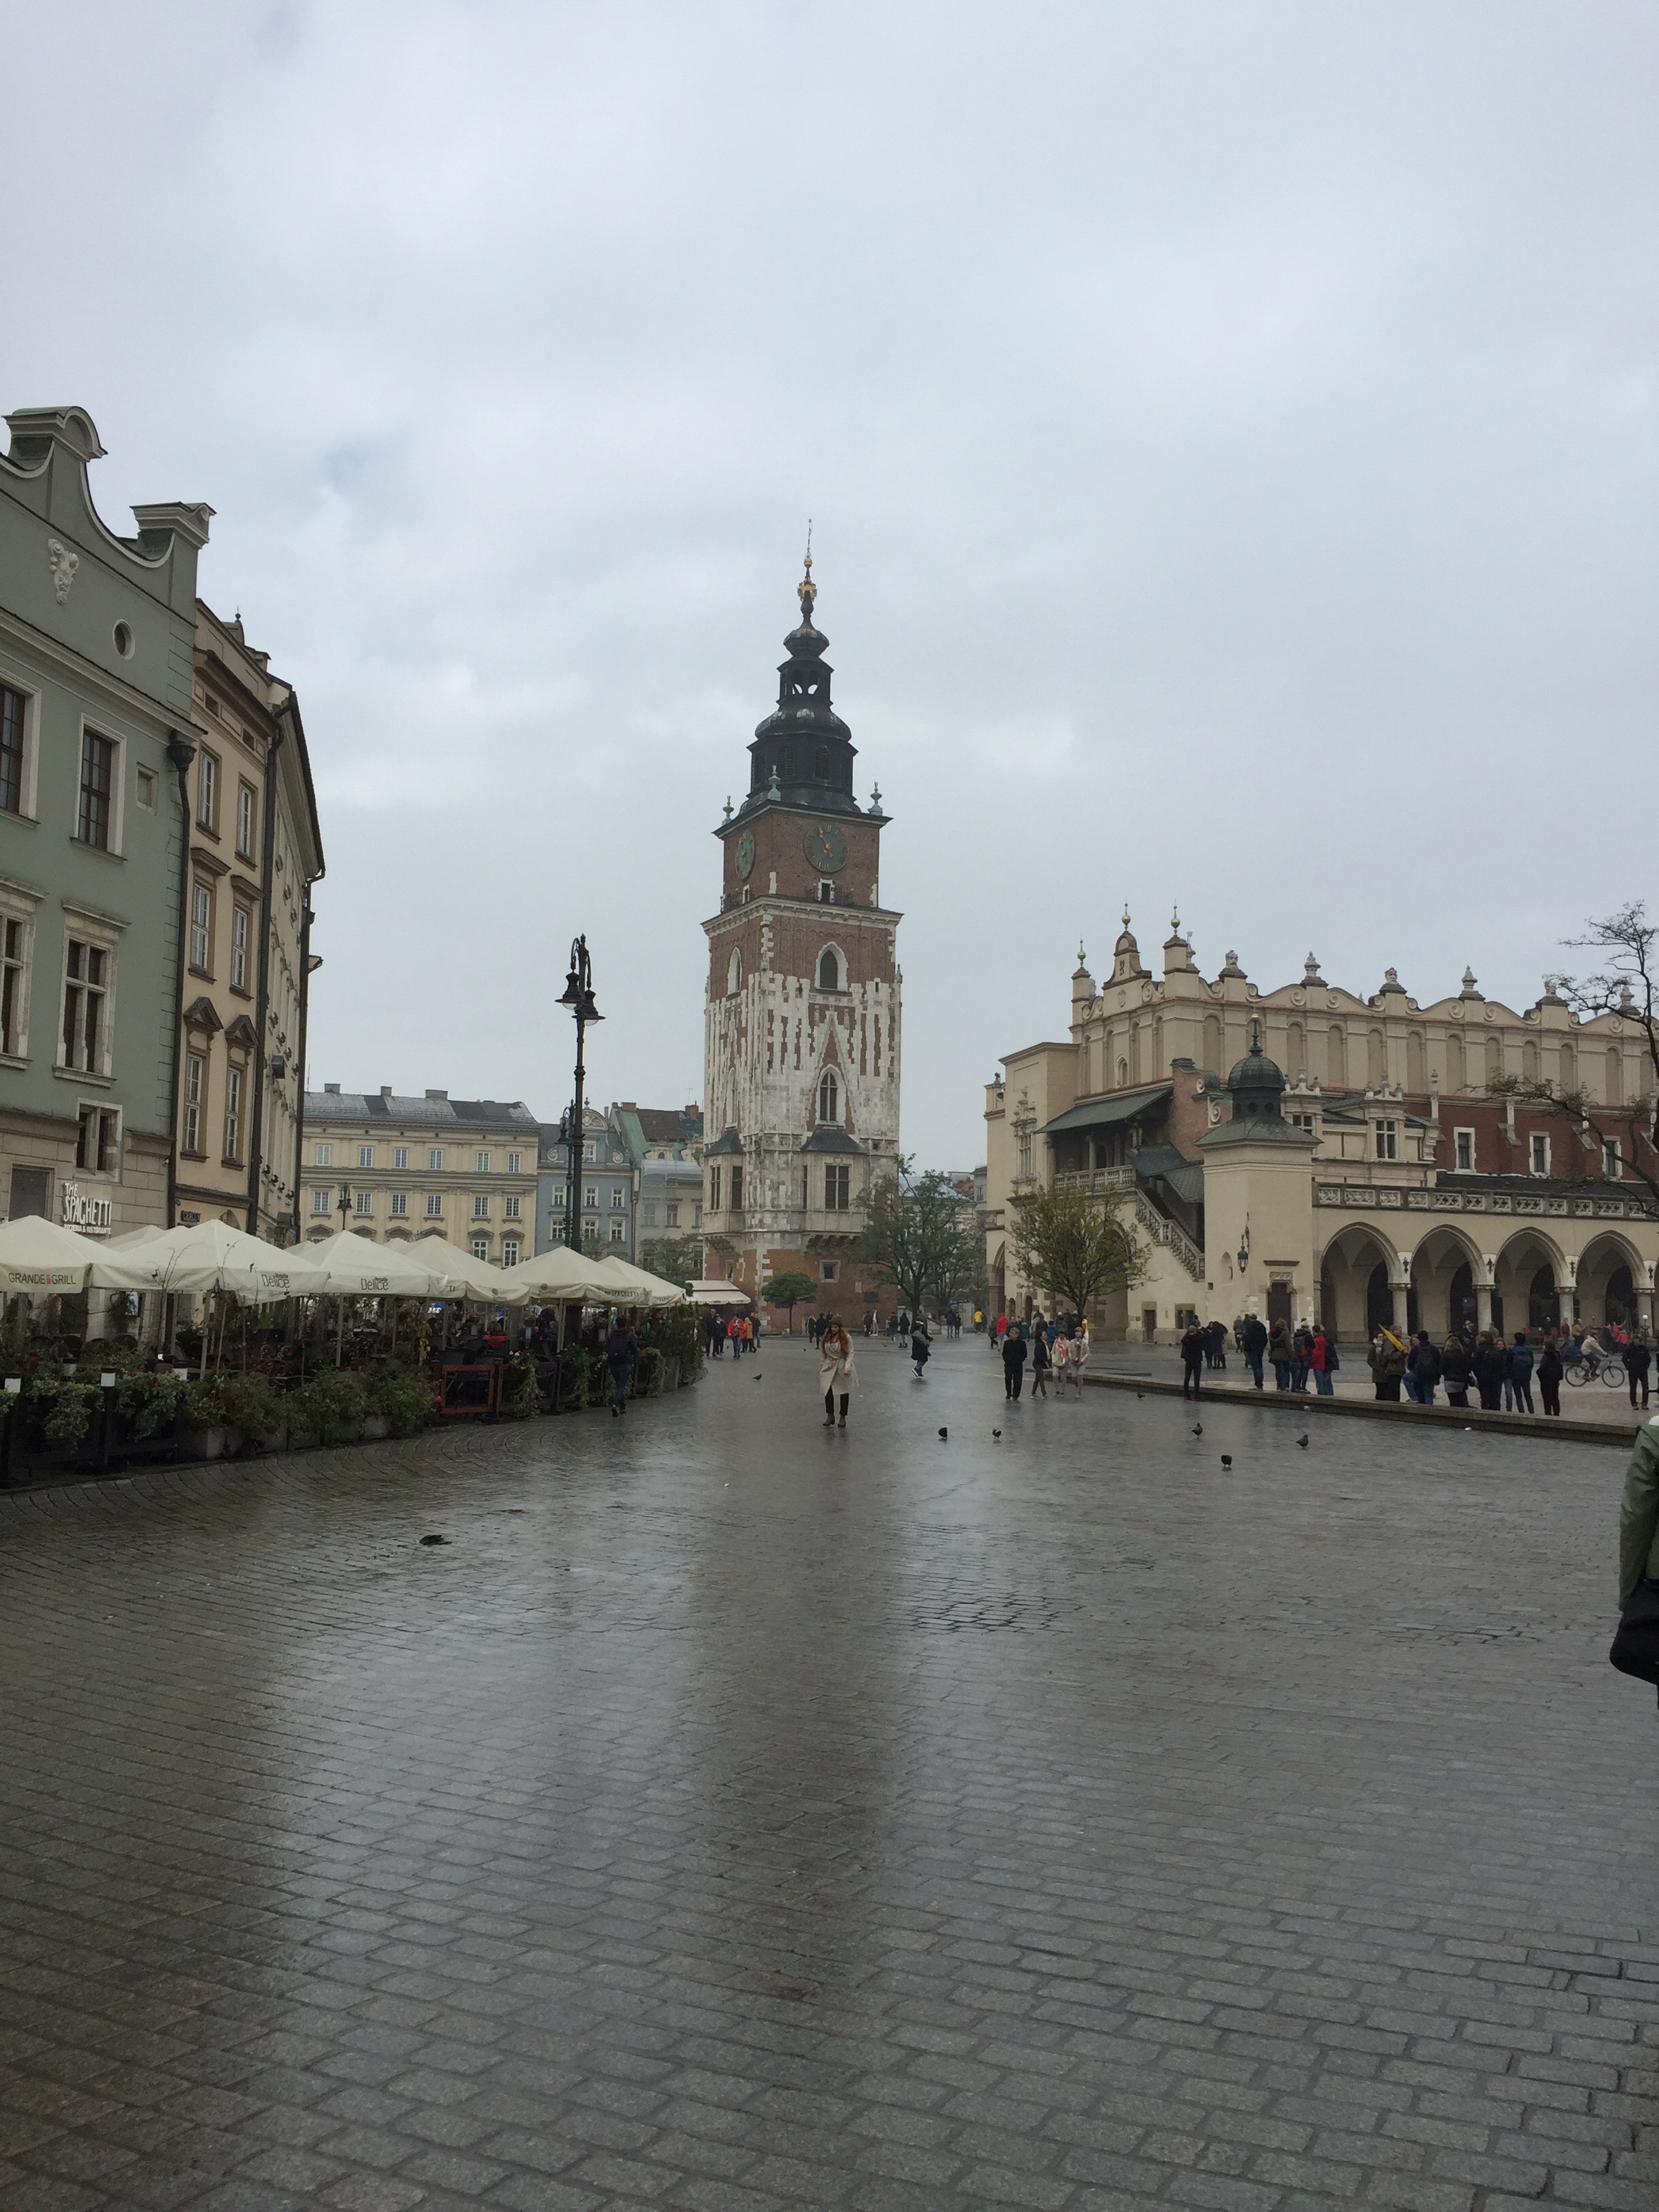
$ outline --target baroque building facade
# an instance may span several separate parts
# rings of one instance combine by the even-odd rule
[[[304,1233],[299,1213],[302,1079],[311,954],[312,886],[325,872],[321,839],[305,732],[294,689],[270,673],[269,655],[247,647],[240,617],[227,623],[198,600],[192,686],[197,753],[186,780],[191,808],[184,1000],[180,1016],[176,1219],[184,1224],[215,1218],[281,1243]]]
[[[86,410],[68,406],[14,411],[0,475],[0,1200],[9,1218],[36,1213],[96,1236],[170,1222],[189,812],[186,783],[198,735],[191,712],[198,556],[208,540],[210,507],[180,501],[134,508],[135,534],[118,535],[96,512],[88,468],[105,452]]]
[[[491,1263],[510,1267],[533,1252],[537,1221],[538,1124],[524,1102],[452,1100],[445,1090],[428,1090],[422,1097],[397,1094],[387,1085],[376,1094],[345,1094],[339,1085],[325,1085],[321,1092],[307,1092],[304,1101],[304,1217],[307,1236],[317,1241],[345,1227],[377,1241],[406,1240],[433,1233]]]
[[[1389,969],[1376,993],[1363,995],[1327,981],[1310,954],[1300,979],[1261,991],[1230,952],[1215,977],[1204,977],[1176,919],[1156,975],[1145,966],[1126,913],[1109,975],[1097,986],[1079,949],[1067,1036],[1008,1055],[988,1091],[987,1270],[993,1306],[1029,1310],[1033,1292],[1020,1275],[1012,1230],[1019,1198],[1049,1180],[1119,1205],[1149,1265],[1146,1283],[1109,1302],[1094,1320],[1106,1336],[1167,1341],[1189,1317],[1316,1320],[1355,1340],[1381,1321],[1438,1332],[1464,1321],[1511,1329],[1561,1320],[1637,1322],[1651,1329],[1659,1218],[1630,1170],[1659,1167],[1650,1140],[1653,1080],[1639,1023],[1618,1011],[1582,1023],[1550,988],[1525,1010],[1487,1000],[1467,969],[1459,992],[1419,1004]],[[1622,1133],[1605,1145],[1588,1127],[1503,1089],[1541,1080],[1585,1091]]]
[[[720,910],[704,923],[709,958],[706,994],[702,1219],[706,1271],[733,1280],[760,1304],[772,1276],[799,1271],[818,1285],[821,1303],[854,1314],[883,1300],[873,1278],[866,1285],[852,1256],[877,1177],[897,1175],[902,1024],[896,935],[901,915],[881,902],[880,835],[887,821],[877,789],[866,810],[854,795],[854,745],[831,701],[826,637],[815,626],[811,556],[799,591],[800,623],[787,636],[776,707],[756,728],[746,797],[714,831],[723,848]]]

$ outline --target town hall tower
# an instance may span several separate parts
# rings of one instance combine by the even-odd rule
[[[854,797],[852,733],[831,705],[826,637],[815,627],[811,554],[799,592],[802,620],[786,639],[777,707],[756,728],[746,798],[714,832],[723,845],[720,910],[703,925],[709,942],[705,1036],[704,1233],[707,1273],[732,1276],[753,1296],[775,1275],[803,1272],[819,1287],[816,1302],[856,1326],[880,1289],[850,1257],[875,1178],[897,1173],[901,1019],[896,913],[879,896],[880,791],[863,810]]]

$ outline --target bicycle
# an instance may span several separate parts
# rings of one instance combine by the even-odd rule
[[[1571,1388],[1583,1387],[1594,1377],[1610,1388],[1619,1388],[1626,1382],[1626,1373],[1622,1363],[1614,1357],[1605,1357],[1596,1363],[1584,1358],[1565,1364],[1565,1379]]]

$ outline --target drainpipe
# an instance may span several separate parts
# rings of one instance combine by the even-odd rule
[[[191,810],[186,778],[188,769],[196,754],[196,746],[174,729],[169,730],[166,752],[178,775],[183,829],[181,848],[173,1032],[169,1100],[169,1120],[167,1182],[167,1226],[176,1226],[178,1109],[182,1054],[182,1006],[189,921]]]
[[[256,1237],[259,1232],[259,1198],[265,1086],[269,1079],[268,1029],[270,948],[273,892],[277,758],[287,732],[286,719],[291,708],[291,694],[276,713],[275,732],[267,752],[264,783],[259,946],[255,1024],[257,1039],[254,1067],[256,1084],[252,1109],[246,1232]]]

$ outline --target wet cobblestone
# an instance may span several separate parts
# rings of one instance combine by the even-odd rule
[[[1294,1422],[1258,1410],[1148,1397],[1006,1407],[991,1361],[972,1343],[941,1348],[922,1387],[897,1353],[872,1349],[847,1434],[821,1431],[809,1354],[780,1344],[620,1423],[579,1418],[0,1500],[0,2204],[9,2212],[134,2207],[358,2212],[843,2206],[854,2212],[1176,2207],[1264,2212],[1351,2203],[1405,2212],[1506,2212],[1522,2203],[1650,2212],[1659,2190],[1659,1729],[1647,1694],[1607,1669],[1619,1455],[1333,1421],[1297,1449]]]

